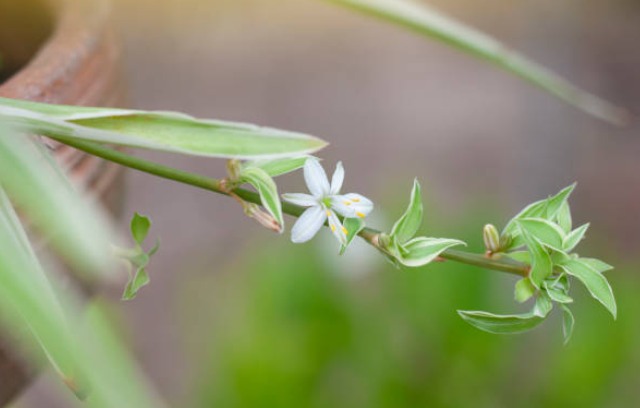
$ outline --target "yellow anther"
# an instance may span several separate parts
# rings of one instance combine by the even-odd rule
[[[364,213],[360,212],[356,212],[356,215],[361,218],[365,218],[366,215]]]
[[[360,199],[358,198],[354,198],[350,201],[357,202],[355,203],[360,202]]]
[[[331,216],[331,212],[328,210],[326,210],[326,214],[329,218]]]
[[[330,224],[331,231],[334,232],[336,231],[336,226],[334,224]]]
[[[347,235],[348,233],[347,229],[343,226],[341,226],[341,229],[344,234]]]
[[[348,205],[347,206],[351,205],[351,202],[349,201],[343,201],[344,205]]]

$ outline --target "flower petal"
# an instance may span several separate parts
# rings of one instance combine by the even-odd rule
[[[313,158],[308,158],[304,167],[304,175],[305,181],[310,192],[316,197],[323,197],[328,195],[330,191],[330,187],[327,175],[317,159]]]
[[[373,209],[373,202],[360,194],[350,193],[345,195],[336,195],[331,198],[331,208],[341,215],[348,218],[365,218]]]
[[[343,185],[344,177],[345,172],[343,167],[342,162],[337,162],[336,169],[333,174],[331,182],[330,191],[330,195],[334,195],[338,194]]]
[[[302,243],[312,239],[324,223],[327,217],[324,209],[320,206],[314,206],[307,209],[296,222],[291,231],[291,238],[293,243]]]
[[[308,194],[298,193],[288,193],[282,194],[282,198],[286,201],[293,204],[304,207],[309,207],[313,206],[318,205],[318,200],[313,196]]]
[[[329,226],[334,236],[337,238],[341,245],[345,245],[347,241],[347,231],[346,229],[333,211],[329,210],[325,210],[328,216],[329,222]]]

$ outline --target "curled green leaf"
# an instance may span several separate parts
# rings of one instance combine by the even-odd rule
[[[575,277],[583,283],[593,297],[605,306],[615,319],[617,315],[617,307],[613,291],[607,280],[603,275],[593,268],[587,263],[577,260],[571,259],[559,265],[568,274]]]
[[[579,227],[567,234],[568,235],[564,238],[563,245],[563,249],[567,252],[571,252],[580,242],[584,237],[586,232],[589,227],[589,222]]]
[[[341,256],[353,240],[358,234],[365,226],[365,222],[360,218],[345,218],[343,224],[343,225],[347,231],[346,238],[346,243],[341,246],[340,251]]]
[[[499,315],[482,311],[465,311],[459,310],[458,313],[466,322],[479,329],[494,334],[513,334],[525,332],[534,328],[543,322],[545,318],[532,313],[509,315]]]
[[[439,238],[418,237],[413,239],[401,246],[398,261],[405,266],[413,267],[417,267],[425,265],[433,261],[443,252],[449,248],[461,245],[467,245],[462,241],[453,239]]]

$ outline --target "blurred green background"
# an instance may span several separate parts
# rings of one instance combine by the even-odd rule
[[[174,407],[633,407],[640,401],[640,305],[638,277],[640,234],[640,143],[638,126],[621,129],[596,121],[490,66],[404,31],[316,0],[114,0],[114,21],[123,43],[133,105],[148,109],[172,109],[207,117],[246,121],[316,134],[332,143],[322,154],[327,170],[342,159],[347,170],[345,191],[356,191],[372,198],[377,205],[371,225],[387,229],[406,206],[413,176],[421,180],[427,204],[425,234],[464,239],[481,252],[481,228],[490,221],[500,227],[525,204],[544,197],[577,180],[579,185],[571,201],[577,223],[592,221],[592,228],[578,252],[606,260],[617,268],[608,275],[619,301],[619,317],[616,322],[576,284],[576,330],[570,344],[563,347],[559,312],[532,333],[504,337],[476,331],[457,317],[456,309],[484,309],[501,313],[527,308],[512,301],[514,277],[446,262],[415,270],[396,270],[365,245],[356,245],[342,258],[326,230],[312,244],[292,245],[286,236],[274,236],[244,217],[234,201],[134,173],[129,174],[127,212],[139,211],[154,218],[152,233],[164,242],[151,270],[152,283],[132,302],[114,305],[113,311],[143,368]],[[638,112],[640,108],[640,5],[635,1],[568,0],[535,2],[440,0],[430,3],[495,36],[593,92]],[[15,407],[65,407],[77,405],[50,375],[43,375]],[[142,156],[213,176],[223,175],[223,163],[142,152]],[[300,173],[282,178],[281,191],[304,191]]]

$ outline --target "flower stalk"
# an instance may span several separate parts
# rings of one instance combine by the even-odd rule
[[[225,181],[200,175],[139,158],[117,150],[96,143],[81,141],[67,137],[54,137],[56,140],[87,153],[129,168],[220,194],[234,197],[250,203],[261,204],[261,199],[258,193],[240,188],[229,189]],[[487,269],[499,271],[526,277],[529,272],[528,266],[508,259],[498,259],[488,258],[481,254],[477,254],[464,251],[448,249],[439,256],[444,259]],[[380,240],[382,232],[372,228],[366,227],[357,234],[376,249],[383,250]],[[300,217],[306,209],[300,206],[287,202],[282,202],[282,212],[294,217]]]

